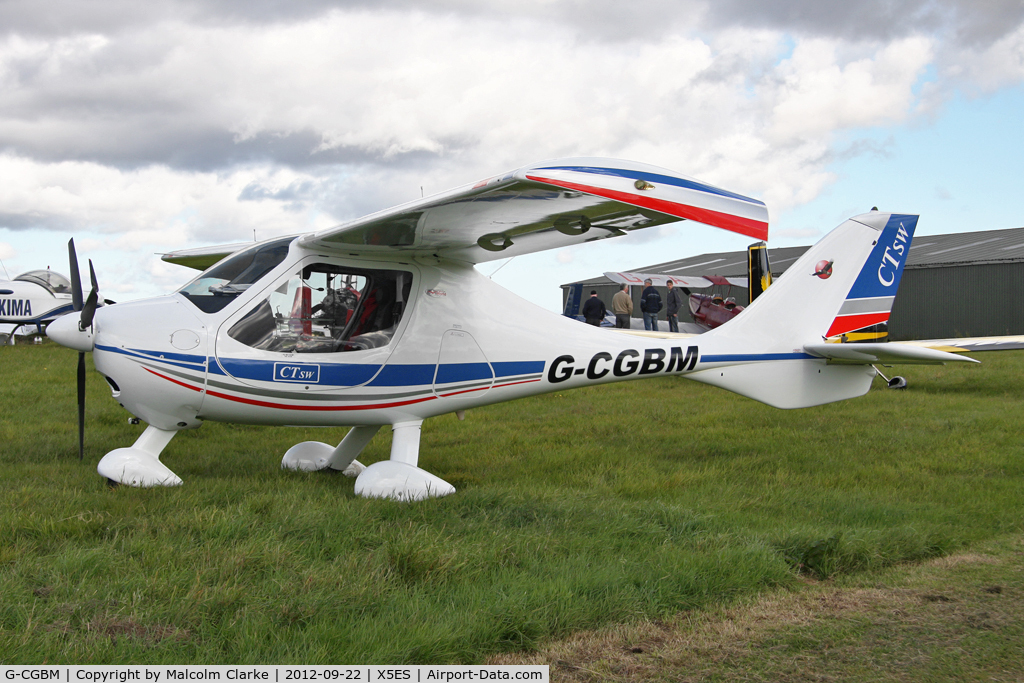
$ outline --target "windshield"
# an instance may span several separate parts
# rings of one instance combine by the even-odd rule
[[[63,276],[50,270],[36,270],[23,273],[15,278],[16,281],[25,281],[40,285],[52,293],[71,293],[71,284],[69,280]]]
[[[289,237],[253,246],[227,257],[204,272],[197,278],[178,291],[204,312],[211,313],[219,311],[225,307],[237,296],[282,262],[287,255],[290,244],[295,237]]]

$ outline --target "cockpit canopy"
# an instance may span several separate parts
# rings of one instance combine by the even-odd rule
[[[178,291],[205,313],[213,313],[221,310],[229,304],[232,300],[267,273],[284,261],[294,237],[288,237],[269,242],[258,244],[227,257],[205,271],[199,276]]]
[[[276,287],[228,330],[228,336],[252,348],[277,353],[330,353],[366,350],[388,345],[395,334],[411,290],[412,273],[401,270],[387,270],[323,263],[310,263],[280,281]]]
[[[71,284],[69,280],[63,276],[47,269],[48,270],[35,270],[26,272],[14,278],[15,281],[19,281],[30,282],[43,287],[54,294],[61,293],[71,293]]]

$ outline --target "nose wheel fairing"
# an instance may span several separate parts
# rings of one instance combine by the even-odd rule
[[[177,431],[163,430],[150,425],[131,447],[116,449],[106,454],[100,461],[97,467],[98,473],[112,482],[136,487],[177,486],[182,484],[182,480],[159,460],[161,452],[174,436]]]

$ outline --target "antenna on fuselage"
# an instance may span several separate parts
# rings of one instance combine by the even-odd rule
[[[6,276],[9,281],[11,279],[5,265],[3,263],[1,259],[0,262],[0,266],[2,266],[4,270]]]

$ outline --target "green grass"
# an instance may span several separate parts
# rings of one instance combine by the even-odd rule
[[[495,655],[489,664],[549,664],[553,681],[727,682],[740,681],[803,681],[854,683],[937,681],[1020,681],[1024,672],[1024,570],[1024,538],[1018,535],[977,544],[972,550],[912,565],[899,565],[879,570],[840,575],[828,581],[808,580],[795,591],[781,589],[738,599],[727,605],[680,615],[666,622],[639,621],[577,634],[564,640],[548,642],[538,652]]]
[[[335,474],[281,471],[279,460],[290,445],[305,440],[339,441],[345,430],[210,425],[177,435],[161,457],[186,483],[176,489],[109,489],[94,469],[104,452],[132,443],[144,426],[131,426],[97,374],[90,371],[86,462],[77,461],[74,352],[45,344],[0,348],[0,467],[0,661],[7,663],[472,663],[502,652],[527,651],[580,630],[671,617],[682,611],[714,608],[774,587],[795,587],[807,578],[842,577],[942,555],[1024,529],[1023,352],[977,354],[984,365],[900,369],[911,384],[903,393],[876,388],[862,399],[800,411],[779,411],[722,391],[671,377],[561,393],[470,411],[463,423],[448,415],[424,423],[420,465],[458,487],[454,496],[410,505],[354,497],[352,480]],[[365,464],[388,457],[390,435],[383,429],[360,459]]]

